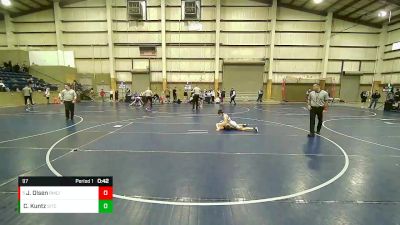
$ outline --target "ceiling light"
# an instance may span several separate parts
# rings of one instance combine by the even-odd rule
[[[379,12],[378,15],[380,17],[386,17],[387,16],[387,12],[383,10]]]
[[[1,0],[1,3],[5,6],[11,6],[11,1],[9,0]]]
[[[314,3],[319,4],[323,2],[323,0],[313,0]]]

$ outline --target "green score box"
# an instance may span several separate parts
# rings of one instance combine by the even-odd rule
[[[99,213],[112,213],[113,209],[113,204],[112,200],[99,200]]]

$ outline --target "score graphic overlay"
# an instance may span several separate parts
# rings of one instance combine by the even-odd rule
[[[112,213],[113,207],[113,177],[18,177],[18,209],[20,213]]]

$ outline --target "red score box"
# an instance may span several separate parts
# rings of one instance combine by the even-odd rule
[[[112,186],[99,186],[99,200],[112,200],[113,196],[113,190]]]

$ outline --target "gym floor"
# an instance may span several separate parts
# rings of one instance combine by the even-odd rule
[[[53,225],[82,224],[199,225],[256,225],[269,224],[306,225],[317,224],[400,225],[400,116],[395,113],[387,113],[343,106],[331,106],[324,115],[325,122],[320,136],[308,139],[309,117],[303,104],[265,105],[246,104],[234,106],[226,105],[221,106],[235,121],[259,127],[260,133],[230,131],[215,132],[215,123],[222,119],[215,115],[220,105],[206,105],[197,112],[193,112],[190,105],[155,105],[153,112],[114,103],[79,103],[74,122],[64,120],[63,105],[38,105],[28,114],[23,107],[0,109],[0,225],[29,224]],[[29,176],[114,176],[114,212],[108,215],[92,214],[17,214],[17,177],[22,175]]]

